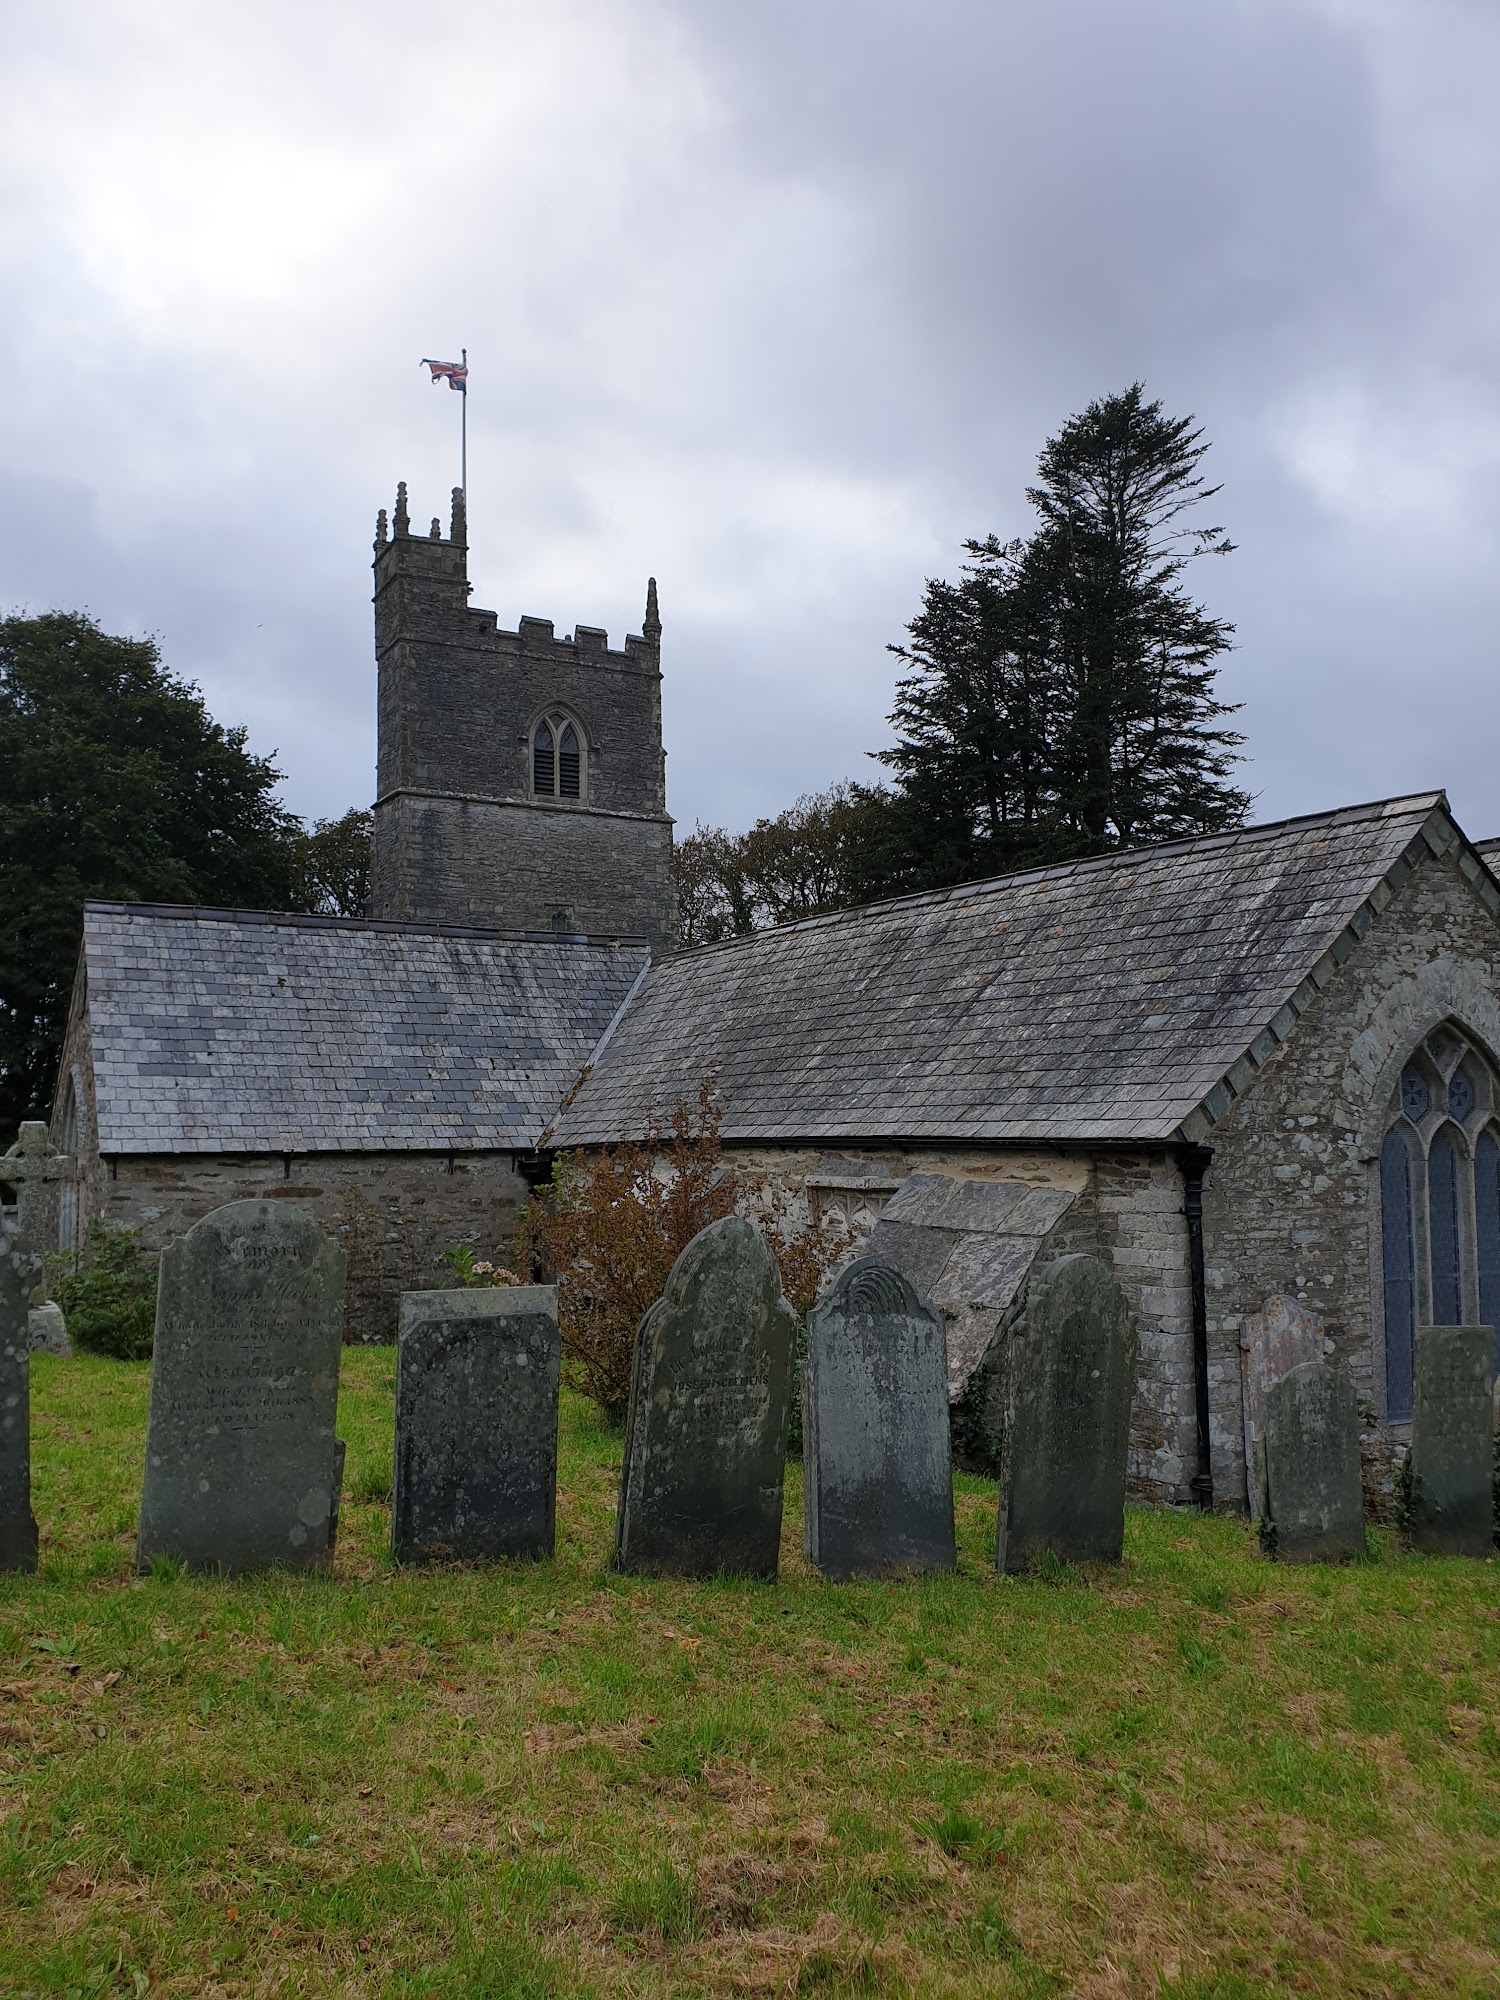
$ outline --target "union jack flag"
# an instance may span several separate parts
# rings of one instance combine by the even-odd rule
[[[453,363],[424,358],[420,365],[428,366],[432,370],[431,379],[434,386],[443,378],[447,379],[451,390],[466,395],[467,369],[466,363]]]

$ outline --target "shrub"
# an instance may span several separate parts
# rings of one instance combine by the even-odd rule
[[[143,1251],[134,1231],[95,1222],[82,1252],[49,1260],[49,1294],[64,1311],[71,1339],[78,1347],[123,1360],[149,1359],[153,1351],[158,1275],[156,1258]]]
[[[649,1118],[642,1137],[590,1154],[560,1155],[549,1183],[522,1213],[512,1265],[523,1274],[538,1265],[556,1278],[566,1378],[618,1423],[627,1407],[635,1333],[644,1315],[661,1295],[676,1257],[704,1227],[737,1211],[760,1228],[777,1259],[786,1299],[800,1315],[808,1312],[829,1269],[852,1240],[852,1232],[791,1219],[790,1198],[734,1171],[723,1157],[719,1114],[711,1082],[703,1083],[692,1101],[680,1102],[668,1120]]]

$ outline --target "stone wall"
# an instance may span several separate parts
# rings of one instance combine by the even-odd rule
[[[1048,1257],[1078,1252],[1108,1256],[1140,1319],[1140,1373],[1132,1420],[1129,1485],[1132,1497],[1157,1503],[1186,1504],[1196,1463],[1190,1285],[1181,1175],[1171,1154],[955,1148],[841,1148],[835,1153],[798,1148],[738,1147],[728,1149],[737,1170],[783,1190],[794,1222],[816,1213],[832,1215],[867,1233],[887,1193],[908,1173],[947,1173],[957,1178],[1014,1182],[1064,1189],[1075,1198],[1041,1252]]]
[[[1207,1138],[1214,1155],[1205,1186],[1205,1229],[1214,1486],[1220,1504],[1246,1504],[1239,1341],[1241,1325],[1274,1292],[1288,1293],[1324,1320],[1335,1358],[1350,1370],[1360,1395],[1383,1418],[1384,1378],[1376,1160],[1388,1104],[1403,1062],[1416,1043],[1444,1019],[1452,1019],[1492,1053],[1500,1052],[1500,1008],[1496,996],[1500,931],[1467,877],[1457,851],[1414,867],[1365,935],[1312,999],[1289,1035]],[[1391,1483],[1391,1439],[1371,1428],[1367,1477],[1377,1491]]]
[[[88,1216],[136,1230],[146,1247],[158,1250],[216,1207],[239,1199],[265,1199],[295,1204],[311,1213],[345,1248],[348,1259],[346,1338],[357,1341],[395,1341],[399,1293],[406,1290],[435,1289],[453,1282],[442,1253],[464,1241],[483,1254],[507,1250],[527,1188],[509,1154],[378,1153],[275,1156],[216,1155],[125,1157],[102,1162],[89,1184],[83,1205]]]

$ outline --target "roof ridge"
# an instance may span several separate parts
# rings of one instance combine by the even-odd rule
[[[936,907],[950,900],[974,895],[1009,884],[1063,877],[1125,865],[1142,857],[1206,851],[1212,848],[1244,844],[1312,826],[1393,814],[1395,808],[1425,809],[1428,814],[1439,806],[1452,817],[1445,790],[1438,788],[1262,823],[1106,852],[970,880],[935,889],[882,898],[829,911],[811,912],[790,922],[679,950],[670,957],[679,960],[744,946],[768,937],[830,926],[880,911],[923,904]]]
[[[644,935],[515,931],[472,926],[409,923],[317,913],[267,911],[241,908],[87,899],[84,904],[84,912],[185,921],[221,922],[255,926],[365,932],[381,935],[464,937],[489,941],[601,946],[646,946],[650,942]]]

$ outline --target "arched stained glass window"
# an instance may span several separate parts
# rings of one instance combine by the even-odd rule
[[[1387,1418],[1398,1422],[1410,1418],[1412,1403],[1412,1379],[1415,1314],[1415,1259],[1412,1221],[1410,1155],[1406,1134],[1395,1128],[1387,1133],[1380,1153],[1380,1169],[1387,1394]]]
[[[1450,1116],[1460,1123],[1466,1120],[1474,1110],[1477,1099],[1477,1095],[1473,1079],[1464,1067],[1456,1070],[1450,1081],[1448,1095]]]
[[[1496,1371],[1500,1373],[1500,1142],[1492,1129],[1487,1128],[1479,1137],[1475,1149],[1476,1242],[1480,1323],[1492,1326],[1495,1334],[1494,1358]]]
[[[549,722],[544,719],[538,722],[533,733],[533,791],[540,795],[551,796],[556,794],[555,753],[553,732]]]
[[[1428,1183],[1433,1325],[1453,1326],[1462,1323],[1461,1247],[1459,1212],[1459,1149],[1452,1129],[1444,1126],[1431,1142],[1428,1160]]]
[[[1420,1069],[1414,1065],[1408,1065],[1402,1076],[1400,1094],[1401,1108],[1405,1115],[1415,1122],[1422,1120],[1429,1108],[1430,1094],[1427,1080]]]
[[[560,796],[576,798],[580,795],[580,750],[577,732],[572,722],[566,722],[558,741],[558,792]]]

